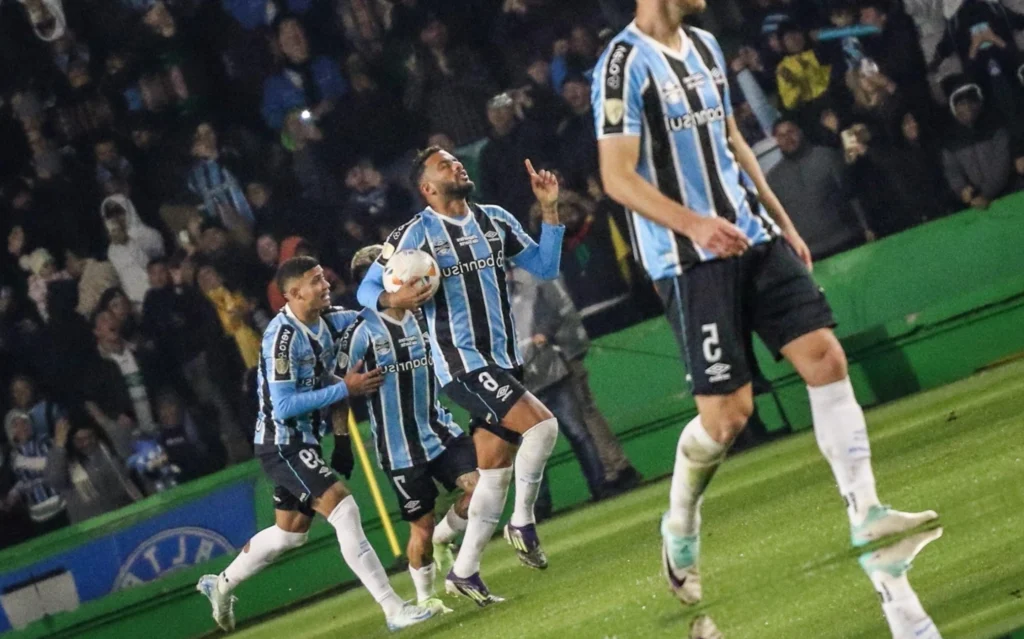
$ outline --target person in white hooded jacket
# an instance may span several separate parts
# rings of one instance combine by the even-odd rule
[[[139,217],[131,200],[120,194],[108,196],[102,203],[100,212],[105,224],[110,240],[108,251],[108,260],[114,266],[126,294],[138,310],[141,306],[146,293],[149,288],[147,269],[149,262],[153,259],[164,256],[164,242],[159,232],[143,223]]]

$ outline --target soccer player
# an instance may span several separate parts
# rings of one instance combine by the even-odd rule
[[[385,242],[380,258],[371,266],[358,291],[359,302],[370,309],[415,309],[422,305],[428,328],[435,373],[447,396],[467,410],[474,420],[471,428],[478,459],[479,480],[469,506],[469,521],[461,550],[446,580],[446,590],[468,596],[482,606],[494,601],[479,574],[480,556],[502,513],[515,462],[515,509],[503,533],[525,565],[543,570],[548,564],[536,531],[534,509],[545,465],[557,440],[558,424],[548,409],[521,385],[521,358],[510,310],[505,271],[506,259],[545,280],[558,275],[563,228],[558,222],[557,201],[559,187],[554,175],[546,171],[536,172],[529,160],[525,161],[534,193],[542,207],[543,221],[539,244],[534,242],[511,213],[497,206],[471,204],[467,199],[475,187],[460,161],[438,147],[429,147],[415,157],[411,177],[428,206],[399,228]],[[388,260],[397,250],[420,249],[434,256],[441,270],[442,285],[432,298],[426,284],[407,284],[394,294],[383,291],[382,276]]]
[[[686,346],[686,361],[699,414],[684,428],[679,441],[670,493],[670,508],[662,522],[663,559],[671,587],[678,598],[688,604],[700,601],[699,546],[701,497],[736,436],[743,430],[753,410],[751,333],[755,330],[776,357],[787,357],[808,386],[816,439],[834,474],[847,508],[854,547],[915,527],[938,516],[932,511],[906,514],[881,505],[876,493],[865,421],[848,376],[845,353],[833,333],[834,318],[822,292],[810,276],[811,254],[769,186],[733,118],[724,56],[713,35],[682,25],[683,18],[704,10],[706,0],[637,0],[636,20],[613,38],[597,64],[592,96],[599,146],[601,178],[609,195],[632,211],[637,255],[660,291],[670,324]]]
[[[220,575],[203,575],[196,588],[211,601],[215,622],[227,632],[234,628],[234,588],[269,565],[283,552],[304,545],[315,513],[321,513],[335,529],[344,560],[383,609],[389,630],[397,630],[423,621],[434,615],[432,610],[404,603],[390,586],[385,570],[362,530],[359,509],[352,495],[322,460],[320,440],[327,429],[325,417],[330,407],[346,397],[373,394],[384,380],[380,369],[362,373],[362,363],[356,363],[342,381],[333,377],[337,356],[334,342],[355,320],[357,313],[330,306],[330,288],[320,264],[312,257],[294,257],[281,265],[275,278],[288,303],[271,322],[264,335],[258,374],[260,407],[254,438],[256,453],[264,470],[275,483],[275,525],[258,532]]]
[[[430,357],[428,338],[422,330],[419,311],[391,308],[381,311],[366,307],[340,339],[338,366],[342,372],[350,362],[364,361],[367,367],[382,370],[384,381],[378,393],[366,397],[378,461],[391,480],[405,520],[411,525],[407,550],[409,568],[420,605],[431,608],[437,613],[449,611],[435,595],[435,565],[453,567],[451,544],[467,526],[469,503],[478,480],[476,454],[473,442],[459,427],[438,400],[438,387]],[[352,259],[351,271],[354,281],[361,281],[366,272],[381,254],[382,245],[361,248]],[[438,493],[435,480],[451,491],[459,487],[465,492],[436,526],[434,508]]]

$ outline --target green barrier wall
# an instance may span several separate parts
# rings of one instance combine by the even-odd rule
[[[862,403],[872,405],[959,379],[1024,349],[1024,194],[995,203],[988,212],[967,211],[818,263],[815,275],[827,292],[841,326],[837,330],[851,360],[851,376]],[[649,478],[671,471],[671,455],[681,424],[695,414],[694,402],[686,391],[676,344],[665,322],[658,318],[596,341],[587,362],[596,398],[638,469]],[[223,558],[167,576],[156,582],[108,596],[6,635],[14,639],[45,637],[145,637],[175,639],[199,636],[213,629],[206,600],[192,590],[200,573],[218,571],[230,560]],[[350,582],[353,577],[341,561],[331,528],[317,521],[307,545],[287,555],[261,577],[240,586],[240,623]],[[156,497],[132,507],[0,553],[0,566],[19,567],[208,493],[228,482],[256,482],[258,524],[262,527],[273,521],[270,491],[254,462],[249,463]],[[769,430],[806,428],[811,425],[805,387],[788,365],[772,362],[761,344],[757,345],[759,361],[775,392],[757,399],[759,412]],[[589,497],[578,467],[565,441],[559,443],[548,469],[556,510],[580,504]],[[351,486],[360,503],[368,536],[387,565],[391,556],[364,480],[358,473]],[[390,512],[397,513],[397,506],[385,479],[377,473]],[[405,525],[396,524],[404,543]]]

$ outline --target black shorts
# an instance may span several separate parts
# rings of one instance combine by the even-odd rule
[[[777,239],[752,247],[740,257],[708,261],[692,266],[678,277],[660,280],[656,283],[666,308],[666,314],[677,336],[684,345],[683,354],[693,395],[726,395],[751,382],[757,367],[752,348],[752,333],[756,331],[776,359],[781,359],[780,349],[795,339],[816,330],[836,326],[833,314],[824,294],[786,240]]]
[[[311,444],[295,443],[281,446],[271,444],[257,446],[256,454],[264,471],[275,484],[273,496],[276,510],[297,511],[307,516],[313,517],[312,502],[321,496],[339,480],[323,458],[321,446]]]
[[[439,456],[427,463],[403,469],[392,470],[388,473],[401,508],[403,520],[412,522],[433,511],[438,493],[435,481],[441,484],[449,492],[455,489],[458,478],[476,470],[477,464],[476,452],[472,439],[464,435],[454,439]]]
[[[444,393],[457,404],[468,411],[471,417],[470,432],[477,428],[482,428],[517,446],[521,443],[521,435],[504,427],[501,422],[511,409],[527,391],[521,382],[522,376],[521,369],[505,369],[492,364],[474,371],[460,375],[443,388]]]

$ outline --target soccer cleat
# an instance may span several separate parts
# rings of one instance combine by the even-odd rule
[[[453,543],[435,543],[433,545],[433,556],[437,574],[446,574],[454,566],[456,545]]]
[[[422,606],[405,603],[402,609],[396,614],[386,619],[388,629],[393,632],[418,624],[432,617],[435,613],[432,609]]]
[[[221,594],[217,586],[218,575],[209,574],[202,576],[195,588],[209,599],[212,609],[212,616],[219,628],[227,632],[233,631],[235,627],[235,619],[233,605],[238,600],[236,596]]]
[[[453,610],[444,605],[441,599],[435,597],[417,602],[417,606],[430,609],[434,615],[439,615],[453,612]]]
[[[684,605],[692,605],[698,603],[702,597],[702,590],[698,564],[699,554],[699,535],[681,536],[674,535],[668,528],[668,513],[662,518],[661,531],[663,542],[663,567],[672,592]]]
[[[939,527],[933,529],[917,533],[876,551],[863,553],[858,560],[862,568],[868,576],[876,572],[884,572],[895,578],[904,575],[911,567],[913,561],[925,546],[941,537],[943,533],[943,528]]]
[[[851,542],[854,547],[860,547],[889,536],[909,531],[938,518],[938,514],[931,510],[915,513],[902,512],[883,505],[870,506],[867,514],[862,523],[851,527]]]
[[[504,598],[491,594],[489,590],[480,577],[478,572],[466,578],[458,577],[453,570],[447,574],[445,587],[448,594],[464,596],[474,601],[478,606],[483,607],[504,601]]]
[[[535,524],[530,524],[520,527],[514,526],[510,523],[504,527],[504,538],[516,551],[520,562],[529,567],[543,570],[547,568],[548,564],[546,555],[541,547]]]

